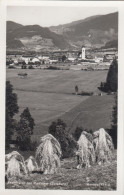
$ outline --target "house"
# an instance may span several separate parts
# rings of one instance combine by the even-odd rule
[[[104,54],[103,62],[112,62],[115,57],[116,57],[115,54],[106,54],[105,56]]]
[[[95,56],[95,62],[98,63],[103,62],[103,58],[101,57],[102,58],[98,57]]]
[[[14,63],[10,64],[9,64],[8,68],[11,69],[12,68],[16,68]]]
[[[68,60],[73,62],[77,59],[73,57],[69,57]]]
[[[24,55],[21,57],[21,61],[22,60],[27,64],[32,60],[34,56],[30,55]]]
[[[49,61],[50,64],[57,63],[58,61],[59,60],[51,59]]]
[[[38,58],[34,57],[31,61],[34,63],[40,62],[40,60]]]

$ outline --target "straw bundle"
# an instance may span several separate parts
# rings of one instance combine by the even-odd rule
[[[41,169],[44,173],[45,174],[51,174],[55,173],[60,166],[61,149],[59,142],[50,134],[48,134],[46,135],[41,138],[41,142],[39,146],[36,151],[36,159]]]
[[[14,151],[10,153],[5,156],[6,168],[6,173],[8,177],[22,176],[20,175],[24,174],[27,174],[26,166],[25,165],[23,156],[18,153],[19,152]]]
[[[37,171],[38,170],[38,166],[36,161],[34,157],[32,156],[30,156],[25,162],[28,172],[30,173],[34,171]]]
[[[110,161],[112,156],[112,152],[114,148],[112,140],[109,134],[102,128],[98,130],[99,131],[94,132],[93,136],[94,136],[93,142],[95,150],[96,157],[96,161],[99,165]]]
[[[77,156],[78,161],[78,165],[77,168],[87,167],[91,167],[89,166],[94,163],[95,159],[95,154],[94,149],[92,144],[87,138],[84,131],[83,133],[82,131],[82,133],[77,143],[78,143],[78,150],[76,154]]]

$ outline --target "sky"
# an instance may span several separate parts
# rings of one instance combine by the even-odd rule
[[[55,26],[61,24],[65,24],[74,21],[86,18],[87,17],[95,15],[102,15],[114,12],[118,11],[117,10],[117,8],[111,7],[59,7],[55,7],[45,6],[47,7],[39,6],[8,6],[7,9],[7,21],[13,21],[19,23],[23,25],[32,25],[37,24],[44,27]]]

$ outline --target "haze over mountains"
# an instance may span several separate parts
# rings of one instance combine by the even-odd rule
[[[103,46],[108,42],[117,42],[118,36],[118,14],[117,12],[105,15],[98,15],[90,17],[89,17],[85,19],[62,25],[54,26],[48,27],[50,28],[45,28],[38,25],[28,25],[24,26],[20,24],[11,21],[7,21],[7,49],[18,49],[36,51],[48,50],[67,49],[80,49],[80,47],[84,44],[88,47],[99,47]]]

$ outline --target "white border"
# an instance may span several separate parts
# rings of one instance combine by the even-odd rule
[[[123,134],[124,128],[123,122],[124,120],[124,89],[123,85],[124,81],[124,48],[124,25],[123,21],[124,17],[124,2],[116,1],[61,1],[41,1],[37,0],[35,1],[31,1],[7,0],[0,0],[0,122],[1,120],[0,129],[0,192],[2,195],[11,193],[14,194],[22,195],[22,193],[29,193],[30,195],[35,194],[53,194],[57,193],[62,194],[66,194],[67,193],[72,195],[76,193],[76,194],[80,194],[85,193],[85,195],[96,194],[94,195],[100,194],[119,195],[123,195],[124,193],[123,182],[124,176],[124,171],[123,167],[124,165],[123,160],[124,146],[123,141],[124,143],[124,132]],[[5,108],[5,83],[6,73],[5,69],[6,49],[6,6],[23,6],[21,5],[28,6],[54,6],[79,7],[83,6],[90,7],[117,7],[119,12],[119,67],[119,80],[118,103],[118,144],[117,159],[118,157],[117,166],[117,190],[115,191],[95,191],[77,190],[73,190],[69,191],[69,190],[64,191],[60,190],[22,190],[24,189],[18,190],[8,190],[3,187],[5,186],[4,179],[5,175],[4,168],[5,162],[4,158],[5,150]]]

